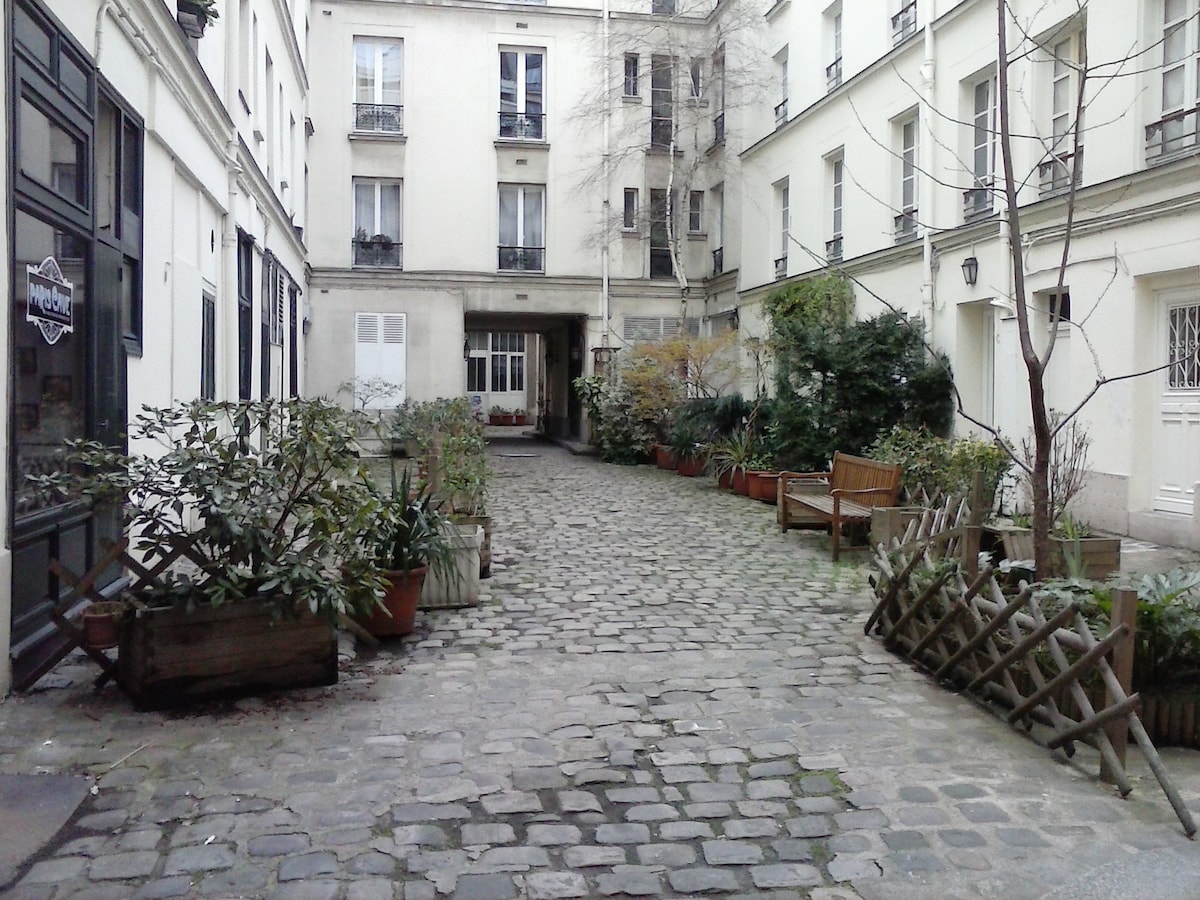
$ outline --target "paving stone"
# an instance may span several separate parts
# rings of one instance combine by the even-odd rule
[[[793,795],[791,787],[786,781],[772,780],[757,780],[746,785],[746,793],[748,798],[752,800],[763,800],[785,798],[789,798]]]
[[[526,830],[526,840],[530,845],[539,846],[574,845],[579,843],[582,837],[580,829],[571,825],[532,824]]]
[[[825,837],[833,834],[833,826],[830,818],[822,815],[810,815],[787,820],[784,824],[791,836],[798,838],[812,838]]]
[[[266,835],[250,839],[247,845],[247,851],[250,857],[278,857],[300,852],[309,848],[310,842],[308,835],[301,833]]]
[[[929,803],[936,802],[937,798],[937,794],[930,788],[923,786],[902,786],[898,792],[900,799],[908,803]]]
[[[881,877],[883,872],[876,860],[851,857],[843,857],[839,856],[830,861],[826,867],[830,878],[836,882],[849,882],[861,879],[869,879]]]
[[[346,888],[346,900],[392,900],[397,895],[391,879],[357,879],[349,884]]]
[[[338,860],[334,854],[326,852],[316,852],[286,859],[279,866],[277,877],[280,882],[311,879],[318,875],[336,874],[339,870]]]
[[[500,874],[477,874],[459,876],[452,896],[454,900],[507,900],[518,895],[512,876]]]
[[[341,886],[337,881],[327,880],[314,880],[299,882],[291,882],[279,885],[269,896],[273,900],[335,900],[339,895]]]
[[[733,815],[733,807],[727,802],[707,802],[705,803],[694,803],[685,805],[684,811],[687,816],[698,819],[723,819]]]
[[[157,879],[141,886],[133,896],[134,900],[161,900],[161,898],[169,898],[186,896],[191,893],[193,882],[192,876],[186,875],[178,875],[167,878]]]
[[[926,838],[922,833],[915,831],[884,831],[881,836],[888,848],[894,851],[908,851],[928,848],[929,844]]]
[[[382,852],[372,851],[354,857],[347,861],[345,865],[346,871],[355,876],[370,875],[391,876],[395,873],[398,863],[396,858]]]
[[[506,871],[522,871],[531,867],[542,867],[550,865],[550,860],[546,850],[540,847],[501,847],[490,849],[484,852],[477,862],[477,866],[495,870],[502,869]]]
[[[1005,822],[1009,822],[1010,818],[1004,810],[993,802],[964,802],[957,805],[958,811],[969,821],[974,824],[981,824]]]
[[[890,857],[893,864],[902,872],[935,872],[940,871],[945,867],[935,854],[921,851],[901,851],[894,854]]]
[[[454,819],[470,819],[470,811],[463,805],[454,803],[440,804],[418,803],[396,805],[392,809],[393,820],[398,824],[413,823]]]
[[[810,862],[814,859],[813,841],[794,839],[780,839],[772,842],[771,846],[779,860],[783,862]]]
[[[481,801],[484,808],[490,815],[501,815],[528,812],[541,812],[543,807],[540,800],[536,794],[529,792],[513,792],[511,793],[502,793],[485,796]]]
[[[834,820],[838,828],[849,831],[854,830],[883,828],[889,824],[886,814],[877,810],[856,810],[835,814]]]
[[[694,802],[710,802],[735,801],[744,799],[745,795],[743,787],[739,784],[703,783],[694,783],[687,786],[686,793]]]
[[[725,837],[732,839],[772,837],[778,833],[780,826],[776,820],[768,818],[750,819],[730,820],[725,822],[723,828]]]
[[[84,874],[90,864],[87,857],[63,857],[55,859],[42,861],[35,864],[20,882],[25,885],[36,884],[52,884],[69,881]]]
[[[976,831],[957,829],[941,829],[936,832],[938,837],[949,846],[959,848],[969,848],[986,846],[986,839]]]
[[[592,811],[602,811],[602,807],[598,799],[591,793],[580,791],[561,791],[557,795],[559,805],[561,810],[565,813]]]
[[[750,765],[747,769],[747,773],[751,779],[758,779],[777,778],[794,774],[797,770],[796,765],[788,760],[779,759]]]
[[[1036,831],[1026,828],[997,828],[995,833],[1003,843],[1013,847],[1050,847],[1049,843],[1042,838]]]
[[[605,796],[611,803],[624,804],[654,803],[661,798],[658,789],[651,787],[636,787],[634,788],[620,788],[605,790]]]
[[[747,865],[761,862],[763,858],[763,851],[758,845],[747,841],[719,840],[707,840],[702,842],[702,847],[705,860],[709,865]]]
[[[665,783],[672,784],[703,782],[711,781],[709,774],[703,767],[696,765],[689,766],[668,766],[661,768],[660,773]]]
[[[705,868],[686,868],[673,870],[667,874],[672,890],[685,895],[716,893],[732,893],[739,889],[737,878],[733,871],[727,869]]]
[[[625,810],[625,817],[628,822],[657,822],[679,818],[680,812],[668,804],[648,804],[631,806]]]
[[[600,894],[607,896],[619,895],[642,896],[654,896],[662,893],[662,886],[658,874],[635,867],[624,866],[616,868],[613,873],[601,874],[596,878]]]
[[[967,783],[957,783],[940,786],[939,790],[947,796],[959,800],[968,800],[987,796],[988,792],[980,786]]]
[[[646,844],[638,847],[636,851],[638,860],[642,865],[675,868],[692,864],[696,859],[696,852],[691,846],[680,844]]]
[[[515,830],[511,825],[504,823],[470,823],[462,825],[461,834],[461,842],[464,846],[481,845],[489,845],[511,843],[516,840]]]
[[[422,846],[440,847],[446,845],[448,841],[447,833],[439,826],[423,824],[424,825],[407,825],[396,827],[393,831],[393,837],[397,844],[410,844]]]
[[[663,840],[684,841],[699,838],[713,837],[713,827],[708,822],[680,821],[678,822],[663,822],[658,827],[659,835]]]
[[[622,823],[620,824],[604,824],[597,827],[596,839],[599,844],[639,844],[649,842],[650,834],[648,826],[638,823]]]
[[[816,886],[823,883],[823,877],[816,867],[800,864],[777,864],[771,865],[754,866],[750,870],[751,879],[757,888],[766,889]]]
[[[558,900],[558,898],[580,898],[589,896],[590,890],[586,877],[578,873],[564,872],[532,872],[525,877],[525,885],[528,896],[532,900]]]
[[[612,866],[627,863],[626,851],[622,848],[615,846],[585,846],[568,847],[563,853],[563,860],[570,868],[587,868],[603,866]]]
[[[158,865],[159,859],[158,853],[151,851],[139,851],[98,857],[92,861],[88,871],[90,878],[95,881],[140,878],[150,875]],[[183,869],[169,869],[170,857],[168,857],[167,875],[176,874],[191,870]],[[211,868],[223,868],[223,866],[214,866]]]

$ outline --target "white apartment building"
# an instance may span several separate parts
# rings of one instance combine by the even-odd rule
[[[100,557],[102,540],[119,531],[112,513],[93,514],[81,504],[49,502],[30,491],[23,476],[59,467],[64,439],[76,437],[120,443],[128,421],[146,404],[159,406],[193,398],[284,397],[303,392],[304,207],[307,0],[219,0],[219,19],[206,25],[202,4],[183,0],[7,0],[2,23],[7,78],[0,99],[8,138],[3,144],[8,203],[2,221],[5,350],[10,378],[1,386],[9,413],[3,421],[0,569],[0,694],[30,682],[55,661],[65,645],[49,614],[67,587],[48,570],[52,558],[81,575]]]
[[[570,382],[630,340],[704,326],[704,318],[734,308],[733,281],[727,282],[723,308],[705,301],[714,266],[734,267],[721,251],[723,174],[739,148],[736,116],[725,114],[742,87],[723,73],[723,54],[740,36],[724,36],[711,2],[676,6],[674,0],[530,4],[475,2],[438,3],[317,0],[312,13],[313,82],[309,110],[315,131],[309,146],[312,216],[309,232],[312,312],[310,390],[330,394],[348,381],[379,376],[403,386],[403,396],[420,399],[467,394],[485,412],[494,406],[525,409],[552,436],[581,435],[582,410]]]
[[[1019,192],[1021,262],[1039,341],[1048,338],[1050,301],[1060,295],[1065,320],[1058,326],[1048,385],[1050,407],[1075,409],[1100,378],[1150,373],[1105,385],[1081,414],[1092,440],[1087,486],[1074,513],[1098,527],[1180,546],[1200,546],[1195,484],[1200,480],[1200,142],[1200,7],[1197,0],[1012,0],[1006,10],[1014,182]],[[856,280],[857,314],[867,317],[890,306],[924,317],[929,342],[949,355],[967,413],[1017,440],[1028,434],[1029,393],[1014,317],[1014,264],[1007,249],[1003,168],[998,139],[998,26],[995,0],[861,0],[816,4],[779,0],[765,13],[783,108],[742,155],[745,187],[738,284],[744,334],[758,328],[755,302],[779,284],[835,264]],[[1060,289],[1072,161],[1079,163],[1073,226]],[[1070,139],[1080,81],[1086,71],[1079,154]]]

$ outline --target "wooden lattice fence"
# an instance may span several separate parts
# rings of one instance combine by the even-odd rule
[[[952,499],[939,508],[926,510],[889,549],[880,544],[873,557],[880,576],[875,580],[876,605],[866,625],[867,633],[879,633],[885,645],[931,671],[940,680],[947,680],[1007,709],[1007,722],[1031,728],[1035,722],[1053,730],[1046,746],[1074,754],[1076,741],[1091,744],[1100,751],[1102,777],[1115,783],[1123,797],[1133,789],[1124,767],[1127,740],[1134,739],[1190,838],[1197,831],[1192,816],[1169,778],[1138,715],[1140,697],[1128,690],[1132,659],[1131,632],[1137,597],[1132,591],[1115,591],[1112,627],[1097,638],[1076,601],[1047,605],[1022,581],[1015,596],[1005,593],[992,565],[979,555],[980,527],[970,522],[968,503]]]

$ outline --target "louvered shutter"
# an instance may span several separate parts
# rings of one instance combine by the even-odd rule
[[[396,407],[405,399],[404,385],[406,380],[406,313],[355,313],[355,378],[359,383],[379,378],[400,386],[399,392],[389,397],[379,397],[368,402],[367,408],[379,409]]]

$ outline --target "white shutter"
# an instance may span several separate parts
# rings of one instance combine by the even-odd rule
[[[367,403],[367,408],[377,409],[392,408],[403,402],[405,397],[406,363],[406,313],[355,313],[355,380],[362,383],[376,377],[398,385],[399,391],[391,396],[378,397]]]

